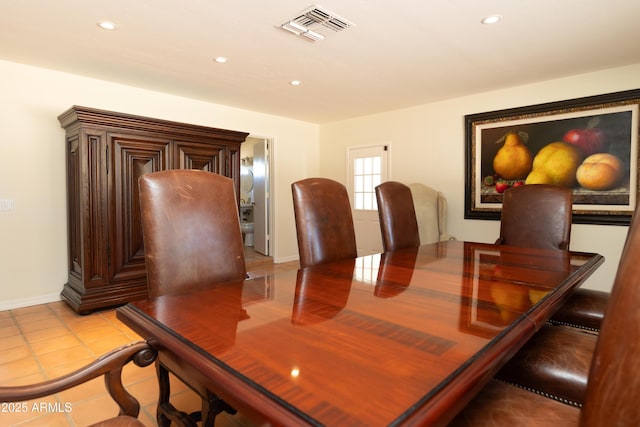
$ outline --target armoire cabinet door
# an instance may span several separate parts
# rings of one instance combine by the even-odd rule
[[[144,138],[129,135],[109,134],[109,141],[112,152],[113,171],[109,172],[111,185],[110,222],[111,245],[110,254],[111,277],[113,281],[127,280],[145,277],[145,268],[143,239],[141,226],[138,187],[138,179],[142,174],[169,169],[171,140],[144,137]]]
[[[106,133],[96,129],[87,129],[69,136],[67,140],[67,173],[68,225],[69,238],[68,247],[70,284],[75,288],[88,287],[100,287],[109,283],[109,269],[107,249],[101,242],[108,240],[107,208],[107,176],[105,167],[107,154]]]
[[[177,163],[174,168],[181,169],[195,169],[202,170],[219,174],[226,175],[225,160],[225,155],[226,147],[222,145],[205,144],[196,142],[175,141],[175,158]]]

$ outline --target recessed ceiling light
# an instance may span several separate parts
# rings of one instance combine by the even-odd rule
[[[100,28],[107,30],[114,30],[117,28],[116,24],[110,21],[102,21],[97,24]]]
[[[499,15],[492,15],[484,18],[481,22],[484,24],[492,24],[496,23],[501,20],[502,17]]]
[[[220,63],[224,63],[228,62],[228,58],[220,56],[219,56],[215,58],[215,62]]]
[[[297,80],[294,80],[290,81],[290,83],[292,86],[299,86],[301,83],[301,81]]]

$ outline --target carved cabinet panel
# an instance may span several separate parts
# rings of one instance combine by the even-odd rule
[[[58,117],[66,133],[67,165],[69,280],[64,286],[61,296],[77,312],[86,313],[99,308],[121,304],[147,295],[146,276],[138,194],[138,179],[142,174],[169,169],[200,169],[224,175],[233,179],[239,196],[240,144],[246,139],[247,133],[185,124],[75,106]]]

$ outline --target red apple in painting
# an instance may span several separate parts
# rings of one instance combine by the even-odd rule
[[[563,136],[563,141],[575,145],[581,149],[586,156],[596,153],[605,152],[607,149],[607,142],[605,133],[601,129],[593,127],[595,128],[577,129],[571,129]]]
[[[511,186],[508,183],[504,181],[499,181],[495,183],[495,188],[498,193],[502,193]]]

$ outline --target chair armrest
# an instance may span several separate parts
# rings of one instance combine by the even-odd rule
[[[57,393],[76,386],[103,375],[105,376],[105,384],[109,393],[120,407],[120,415],[126,415],[137,417],[139,410],[139,404],[135,398],[126,391],[122,383],[121,375],[123,366],[132,361],[138,366],[143,367],[152,363],[156,358],[157,352],[143,340],[123,346],[108,353],[87,365],[75,371],[61,377],[35,384],[19,386],[0,387],[0,402],[16,402],[30,400]]]

